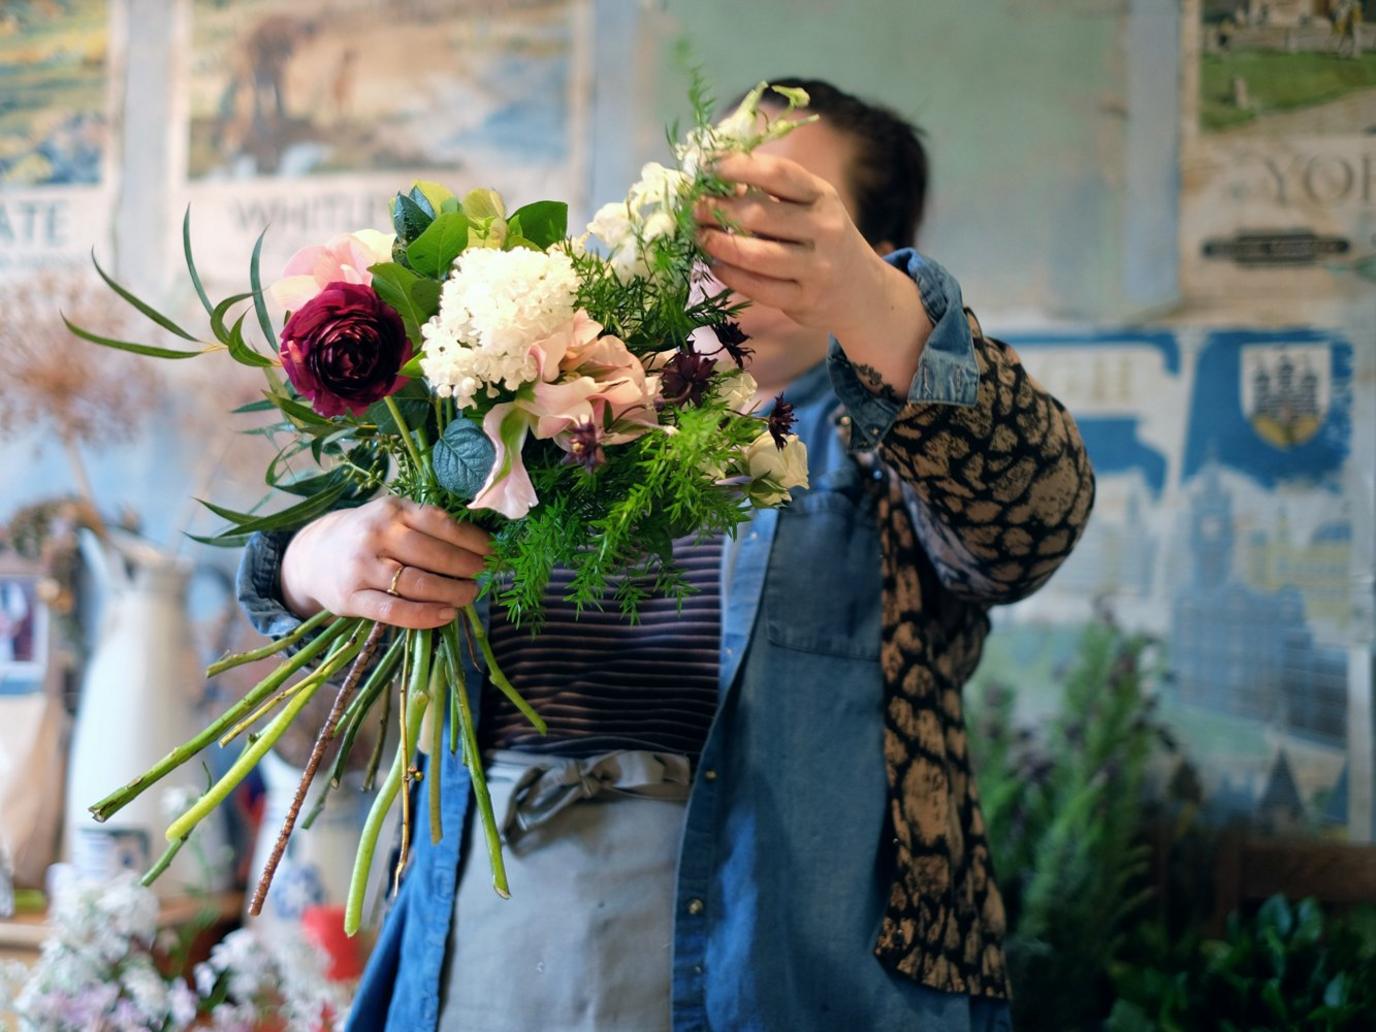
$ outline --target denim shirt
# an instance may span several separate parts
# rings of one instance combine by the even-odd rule
[[[671,996],[674,1031],[917,1028],[948,1030],[1007,1027],[1006,1005],[926,989],[881,965],[872,952],[892,873],[880,863],[886,793],[882,743],[883,682],[879,663],[882,589],[878,529],[872,501],[836,427],[848,419],[852,448],[872,447],[890,430],[900,406],[865,389],[834,339],[827,360],[802,376],[784,393],[796,408],[796,431],[808,446],[810,485],[781,510],[758,510],[723,552],[719,701],[687,805],[677,878]],[[442,965],[452,917],[464,824],[471,798],[461,758],[441,750],[444,837],[431,845],[426,807],[417,805],[413,855],[358,991],[348,1027],[416,1032],[437,1028]],[[907,400],[972,405],[980,376],[958,285],[941,267],[906,248],[885,259],[913,276],[933,325]],[[247,548],[240,574],[240,599],[259,630],[280,636],[298,623],[276,598],[282,538],[258,537]],[[481,678],[471,669],[468,682],[475,713],[481,701]]]

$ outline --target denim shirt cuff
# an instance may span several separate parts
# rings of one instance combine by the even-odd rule
[[[890,253],[884,260],[908,274],[915,282],[933,329],[921,351],[918,366],[906,397],[906,403],[928,403],[972,406],[977,398],[979,375],[972,334],[965,315],[959,284],[943,267],[909,247]],[[894,424],[903,405],[875,394],[863,385],[837,339],[831,338],[827,364],[836,394],[852,417],[852,447],[863,449],[876,447]]]
[[[280,572],[283,555],[292,536],[291,532],[259,532],[252,535],[243,551],[236,578],[236,594],[241,607],[255,630],[275,639],[294,631],[303,621],[287,609],[280,592]]]

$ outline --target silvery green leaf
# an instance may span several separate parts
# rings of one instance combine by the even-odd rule
[[[496,455],[494,446],[479,425],[459,415],[450,423],[434,446],[432,454],[432,468],[438,483],[455,497],[467,501],[475,497],[482,488],[495,462]]]

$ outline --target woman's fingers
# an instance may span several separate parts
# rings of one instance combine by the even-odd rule
[[[392,559],[381,559],[378,564],[380,569],[374,581],[386,589],[395,586],[396,595],[410,601],[440,603],[457,607],[467,606],[473,602],[477,593],[477,585],[472,579],[458,579],[434,574],[418,567],[402,564]]]
[[[400,511],[401,521],[411,528],[470,552],[485,556],[491,552],[490,534],[475,525],[457,521],[440,507],[422,505],[413,501],[403,499]]]
[[[802,300],[801,286],[796,281],[772,278],[718,261],[712,267],[713,275],[727,288],[755,302],[777,308],[787,312],[797,307]]]
[[[780,157],[758,153],[745,154],[733,153],[719,158],[711,169],[722,179],[755,187],[778,198],[802,204],[810,204],[821,198],[829,187],[826,181],[812,174],[796,162]]]
[[[350,598],[350,614],[396,627],[415,629],[428,629],[440,627],[451,622],[457,617],[458,609],[446,603],[420,602],[393,596],[382,590],[365,589],[354,592]]]
[[[754,193],[746,196],[731,198],[705,198],[695,207],[695,217],[702,227],[740,229],[751,235],[808,246],[813,246],[816,228],[809,217],[814,209],[810,207]]]
[[[396,560],[402,564],[447,577],[473,579],[484,569],[484,556],[404,524],[391,528],[379,557]]]
[[[703,228],[698,231],[699,246],[713,258],[734,267],[779,280],[795,280],[805,272],[805,265],[810,256],[810,250],[795,244],[730,234],[718,229]]]

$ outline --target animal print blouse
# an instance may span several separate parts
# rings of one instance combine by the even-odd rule
[[[914,980],[939,990],[999,998],[1010,995],[1004,954],[1005,912],[994,876],[967,745],[960,690],[976,667],[989,626],[988,607],[1022,598],[1041,586],[1069,553],[1085,525],[1094,497],[1094,479],[1079,432],[1067,411],[1028,375],[1012,347],[985,337],[968,310],[981,377],[975,406],[908,403],[876,451],[860,459],[884,473],[875,483],[883,547],[883,627],[881,659],[886,691],[884,745],[896,870],[875,952],[882,961]]]

